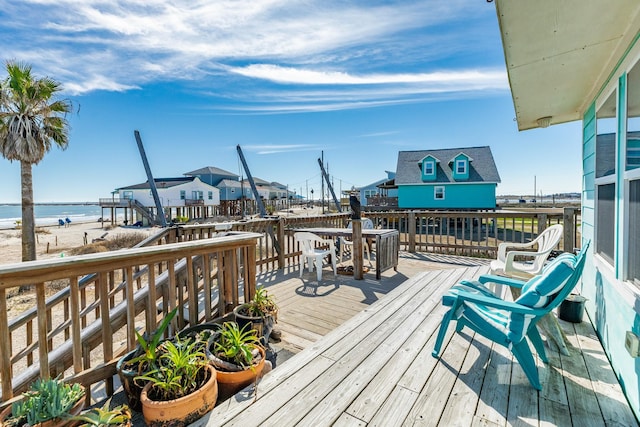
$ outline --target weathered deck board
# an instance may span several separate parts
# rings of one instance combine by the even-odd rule
[[[549,365],[538,362],[543,390],[539,392],[531,387],[518,363],[513,361],[509,351],[465,330],[460,334],[454,334],[454,324],[447,330],[440,361],[431,356],[436,333],[445,310],[440,303],[442,294],[462,278],[468,279],[488,271],[481,265],[425,271],[410,276],[401,284],[384,277],[379,283],[368,280],[357,282],[340,276],[334,284],[327,268],[319,285],[312,274],[299,279],[296,272],[286,274],[270,288],[279,301],[284,345],[307,348],[282,364],[264,377],[258,385],[257,400],[248,389],[220,405],[193,426],[326,426],[381,426],[430,425],[437,426],[574,425],[637,424],[589,322],[574,326],[561,322],[572,347],[569,359],[548,348]],[[325,329],[332,323],[341,324],[324,335],[316,330]],[[305,322],[302,317],[310,314],[311,318]]]

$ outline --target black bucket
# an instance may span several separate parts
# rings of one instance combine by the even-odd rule
[[[558,315],[560,319],[566,321],[574,323],[578,323],[582,322],[583,317],[584,313],[584,309],[585,303],[587,299],[580,295],[574,294],[570,294],[560,305]]]

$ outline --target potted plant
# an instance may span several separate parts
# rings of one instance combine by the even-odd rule
[[[233,395],[255,381],[262,372],[265,364],[265,351],[260,345],[260,341],[255,330],[246,325],[242,328],[235,322],[224,322],[213,344],[211,359],[217,371],[217,377],[219,389],[219,399],[223,400]]]
[[[256,330],[258,335],[261,339],[262,344],[266,346],[274,326],[277,321],[278,307],[273,296],[269,295],[267,290],[263,287],[258,287],[253,299],[247,303],[237,306],[233,311],[235,316],[236,322],[242,327],[250,323],[252,329]]]
[[[177,313],[177,309],[174,309],[166,315],[157,330],[153,332],[149,337],[146,333],[142,336],[137,330],[136,333],[138,344],[135,349],[124,355],[118,362],[116,366],[119,377],[123,386],[128,403],[131,409],[141,411],[140,396],[145,383],[135,379],[141,377],[157,368],[157,361],[162,349],[164,335],[171,321]]]
[[[216,371],[209,361],[205,351],[207,343],[199,339],[183,339],[178,338],[174,341],[166,341],[165,346],[165,352],[159,355],[157,362],[157,368],[138,378],[147,382],[141,394],[142,411],[146,424],[152,426],[185,426],[200,418],[214,407],[218,396],[218,391]]]
[[[131,427],[131,410],[126,404],[117,406],[110,409],[111,399],[108,399],[102,407],[98,407],[92,408],[78,415],[71,418],[71,419],[79,422],[78,427],[104,426],[125,427]]]
[[[39,379],[30,385],[29,390],[23,393],[20,400],[5,409],[0,416],[3,427],[33,426],[44,427],[61,427],[71,423],[69,418],[82,410],[84,403],[85,390],[83,386],[77,383],[69,384],[57,379]]]

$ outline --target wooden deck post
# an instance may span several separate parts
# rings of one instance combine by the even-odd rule
[[[408,245],[410,253],[416,253],[416,217],[415,212],[411,211],[408,214],[408,228],[407,226],[409,236],[408,237]]]
[[[363,253],[362,230],[362,226],[361,219],[353,219],[351,223],[352,225],[352,233],[353,251],[352,256],[354,271],[354,280],[363,280]],[[336,256],[333,253],[332,256]]]
[[[575,220],[575,208],[565,207],[563,210],[563,223],[564,231],[563,240],[563,247],[562,249],[566,252],[573,252],[576,245]]]
[[[547,214],[539,214],[538,217],[537,227],[537,231],[538,235],[542,233],[547,227]]]
[[[278,270],[284,270],[285,266],[285,252],[284,248],[285,242],[285,221],[282,217],[278,219],[277,228],[277,240],[279,244],[274,246],[277,250],[278,266]]]

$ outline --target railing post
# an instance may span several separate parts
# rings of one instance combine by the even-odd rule
[[[538,220],[537,225],[537,234],[540,235],[547,227],[547,214],[539,214],[537,217]]]
[[[354,280],[363,280],[363,258],[362,225],[361,221],[358,217],[358,219],[352,219],[351,223],[352,225],[352,233],[353,251],[352,256],[354,271]],[[335,254],[330,255],[335,257]],[[320,269],[320,266],[316,267]]]
[[[407,218],[408,226],[408,247],[410,253],[416,253],[416,219],[414,210],[408,213],[408,220]]]
[[[277,226],[277,238],[279,245],[275,247],[277,248],[278,266],[278,270],[284,270],[285,266],[285,231],[284,233],[285,227],[285,223],[284,218],[281,217],[278,221]]]
[[[7,311],[6,293],[5,289],[0,289],[0,340],[6,344],[0,347],[0,381],[2,389],[2,400],[5,401],[13,397],[12,381],[11,354],[12,345],[9,345],[10,341],[9,325]]]
[[[563,210],[563,225],[564,229],[563,244],[563,250],[566,252],[573,252],[575,245],[576,241],[575,218],[575,209],[570,207],[565,207]]]

